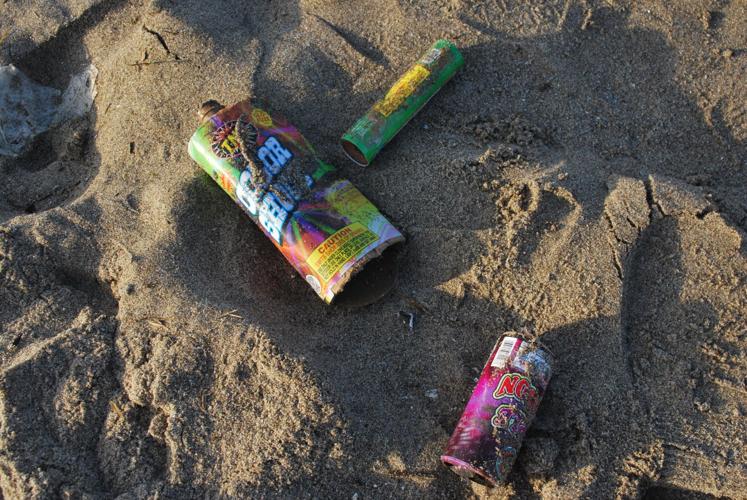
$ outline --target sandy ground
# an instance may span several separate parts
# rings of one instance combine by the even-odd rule
[[[98,93],[91,113],[37,138],[23,157],[0,159],[0,486],[3,498],[244,498],[253,497],[378,498],[613,498],[747,498],[747,239],[747,4],[742,0],[640,1],[395,0],[238,2],[186,1],[6,0],[0,7],[0,64],[13,63],[38,82],[61,89],[88,63],[98,67]],[[186,150],[198,105],[210,97],[229,103],[255,95],[286,116],[407,235],[394,292],[376,304],[356,310],[325,306],[262,234],[191,160]],[[508,484],[492,491],[459,479],[437,462],[493,342],[505,329],[534,328],[557,357],[557,371]],[[338,136],[438,37],[449,37],[462,48],[467,66],[366,170],[348,162],[337,145]],[[417,313],[414,333],[402,325],[398,311]]]

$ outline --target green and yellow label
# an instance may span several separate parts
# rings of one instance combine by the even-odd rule
[[[324,281],[328,280],[342,268],[344,264],[351,260],[369,245],[377,241],[378,236],[359,222],[355,222],[339,230],[318,246],[309,257],[306,262]]]
[[[430,71],[421,64],[416,64],[401,77],[392,87],[387,93],[385,97],[374,105],[374,109],[386,117],[398,109],[407,98],[414,93],[420,84],[430,75]]]

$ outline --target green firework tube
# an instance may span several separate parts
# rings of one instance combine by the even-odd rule
[[[356,163],[362,166],[368,166],[372,160],[379,152],[404,126],[454,75],[464,64],[463,57],[454,44],[446,40],[438,40],[428,50],[389,90],[384,98],[375,103],[341,138],[341,144],[347,156]]]

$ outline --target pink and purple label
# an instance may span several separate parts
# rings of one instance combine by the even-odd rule
[[[482,373],[441,459],[447,465],[458,474],[489,486],[505,481],[514,463],[524,437],[536,413],[551,376],[551,358],[549,352],[518,336],[505,335],[495,346]]]

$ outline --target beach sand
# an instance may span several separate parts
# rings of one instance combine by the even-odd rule
[[[59,89],[91,63],[99,70],[92,112],[38,136],[19,158],[0,158],[0,488],[3,498],[615,498],[747,498],[747,194],[747,3],[738,0],[648,1],[585,0],[289,1],[272,2],[33,0],[0,4],[0,64],[12,63],[35,81]],[[200,103],[211,98],[229,104],[250,96],[264,99],[271,110],[284,115],[405,233],[396,286],[383,300],[358,310],[325,305],[266,238],[186,153]],[[502,332],[522,328],[533,329],[555,354],[556,372],[507,485],[490,490],[458,478],[438,461],[494,342]],[[339,136],[438,38],[452,39],[465,55],[465,67],[366,169],[349,162],[338,145]],[[417,314],[413,332],[403,325],[399,311]]]

